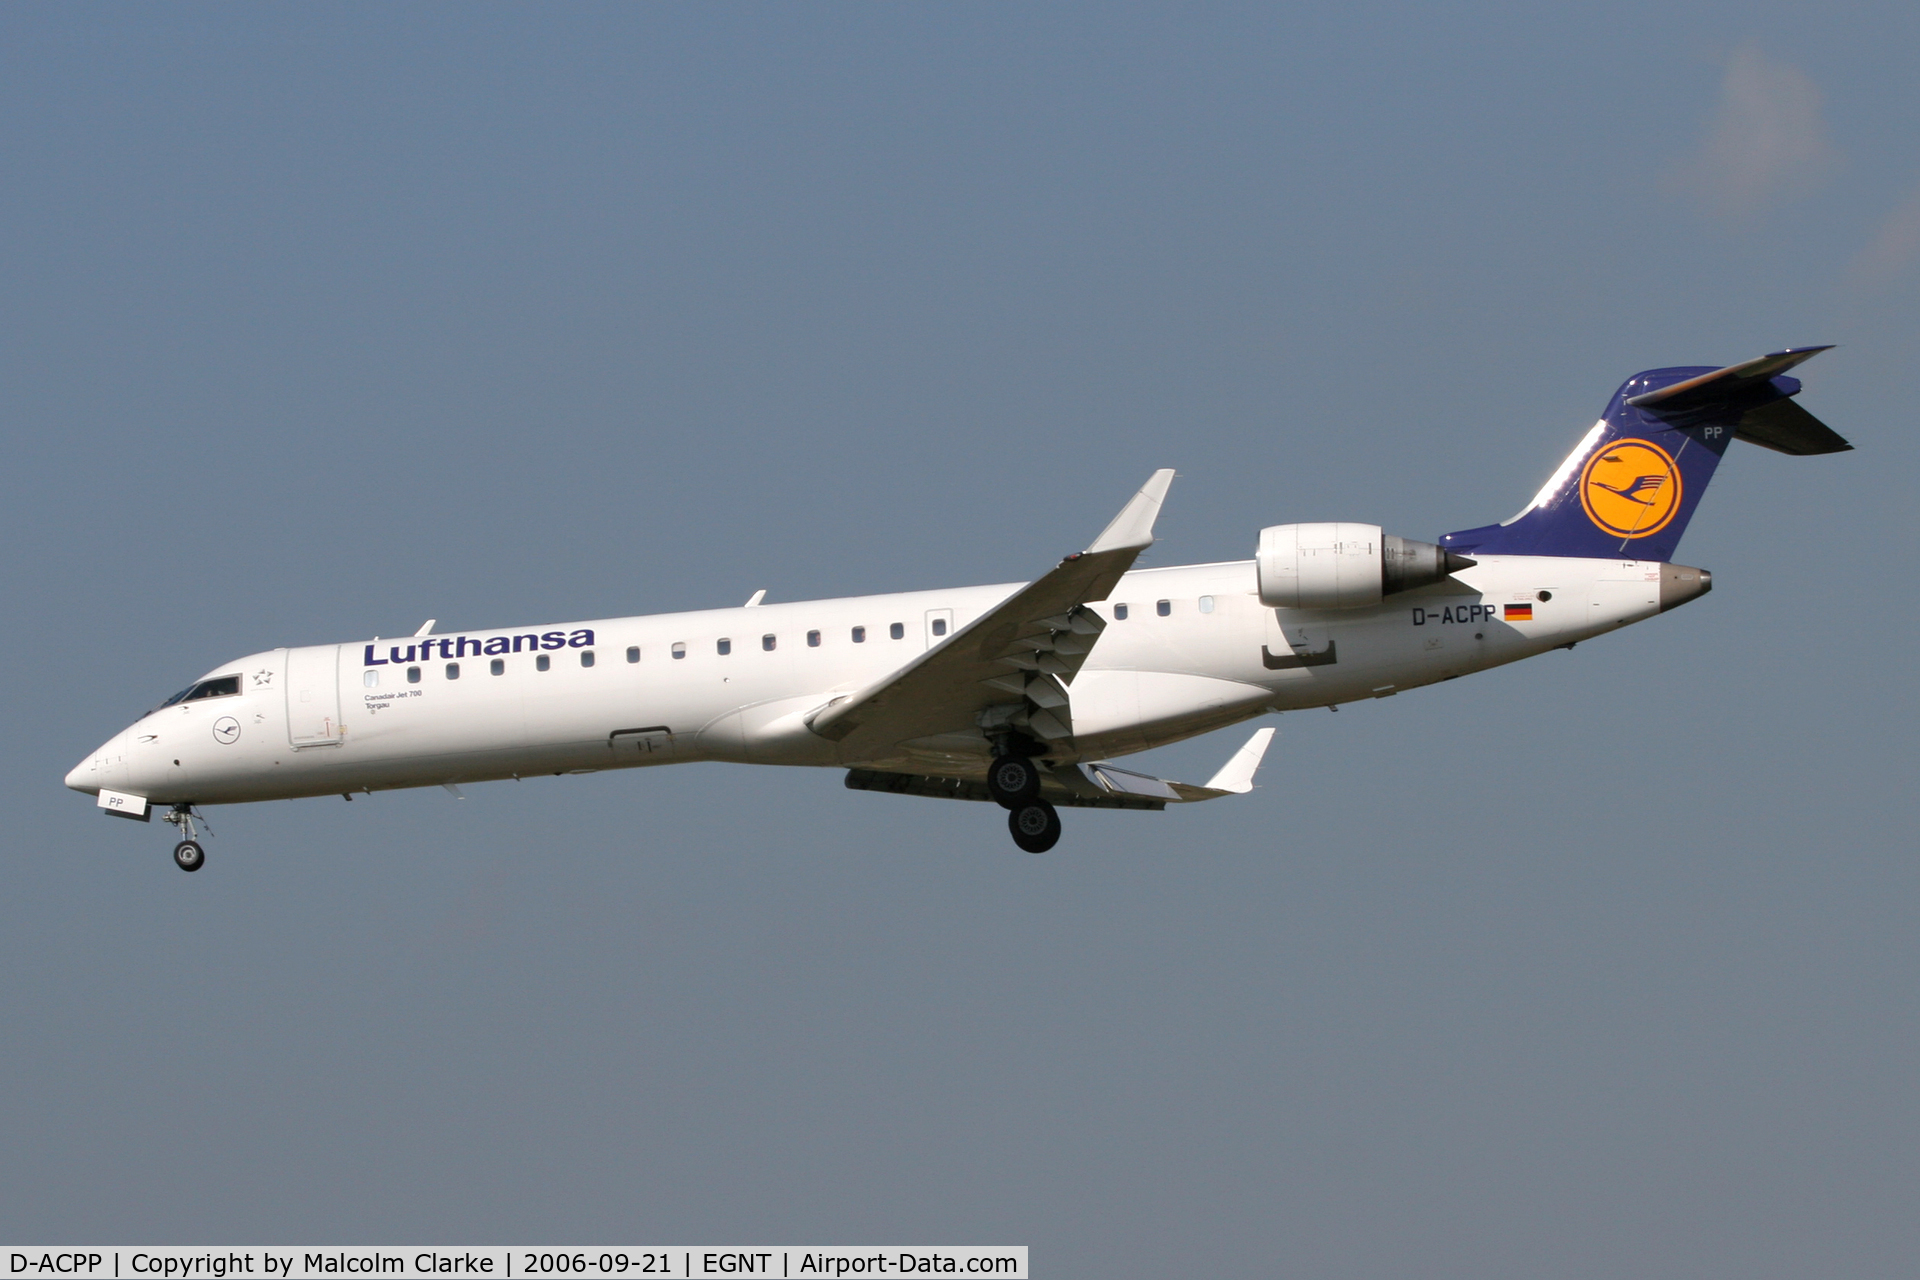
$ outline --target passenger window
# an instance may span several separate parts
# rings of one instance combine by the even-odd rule
[[[449,681],[460,679],[460,665],[457,663],[447,663],[445,670],[446,677]]]
[[[889,634],[892,639],[899,640],[904,638],[904,624],[897,622],[889,625]]]
[[[1163,617],[1170,616],[1171,610],[1171,601],[1163,599],[1156,602],[1156,613]]]
[[[857,626],[852,628],[851,635],[852,642],[857,644],[866,642],[866,628],[862,626]]]
[[[935,618],[932,623],[932,634],[937,637],[946,635],[948,628],[948,623],[946,619],[942,618]]]
[[[500,658],[493,658],[490,663],[490,671],[492,675],[497,676],[503,675],[505,667],[504,660]]]
[[[551,664],[550,654],[542,653],[536,657],[536,670],[542,672],[550,670]]]
[[[595,665],[595,655],[594,651],[590,649],[580,651],[580,665],[584,668],[589,668]]]
[[[1199,611],[1204,614],[1211,614],[1214,610],[1215,603],[1214,598],[1210,595],[1199,597],[1198,604]]]
[[[807,643],[809,647],[819,647],[821,643],[821,633],[817,630],[812,630],[807,633]]]
[[[671,647],[671,657],[676,660],[683,659],[686,657],[687,650],[684,642],[674,642]]]
[[[730,638],[724,638],[718,640],[716,645],[717,653],[722,656],[726,656],[730,654],[731,650],[731,642]]]
[[[775,651],[777,643],[776,636],[772,634],[768,634],[762,636],[762,646],[764,651]]]
[[[363,673],[363,685],[368,688],[377,688],[379,684],[379,671],[369,669]]]
[[[1113,606],[1113,615],[1115,619],[1122,621],[1128,619],[1128,604],[1120,603]]]
[[[626,659],[629,664],[637,664],[640,660],[640,648],[637,646],[630,646],[626,652]]]
[[[421,668],[417,666],[411,666],[407,668],[406,675],[407,682],[411,684],[418,684],[421,680]]]

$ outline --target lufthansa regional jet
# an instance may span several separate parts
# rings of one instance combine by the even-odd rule
[[[1794,456],[1840,452],[1852,446],[1793,401],[1801,383],[1786,373],[1828,347],[1801,347],[1722,368],[1661,368],[1632,376],[1530,502],[1514,518],[1419,543],[1359,522],[1280,524],[1261,531],[1253,560],[1136,570],[1174,473],[1157,470],[1097,538],[1034,581],[796,603],[764,603],[761,591],[745,607],[436,634],[431,620],[412,636],[269,650],[221,664],[95,750],[65,777],[105,813],[147,822],[157,809],[179,831],[173,859],[187,872],[203,866],[198,806],[577,773],[704,760],[844,769],[849,789],[1000,804],[1019,848],[1043,853],[1060,839],[1060,807],[1155,810],[1247,792],[1274,729],[1262,727],[1203,785],[1161,780],[1110,761],[1272,713],[1382,697],[1559,649],[1656,615],[1708,592],[1712,575],[1671,557],[1725,450],[1736,438]]]

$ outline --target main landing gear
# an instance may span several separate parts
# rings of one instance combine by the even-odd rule
[[[174,805],[170,811],[163,816],[163,820],[174,826],[184,838],[173,849],[173,859],[180,869],[187,872],[194,872],[201,868],[205,861],[205,852],[198,840],[198,832],[194,820],[195,816],[191,804],[183,803]]]
[[[1016,755],[1002,755],[994,758],[990,766],[987,778],[988,789],[993,799],[1004,807],[1011,809],[1019,804],[1036,799],[1041,788],[1041,773],[1030,757]]]
[[[1010,807],[1008,824],[1013,840],[1020,849],[1033,854],[1045,853],[1058,842],[1062,832],[1062,825],[1054,805],[1035,799]]]
[[[1042,778],[1039,768],[1029,756],[1009,753],[995,756],[988,769],[987,784],[991,797],[1009,811],[1009,829],[1016,846],[1027,852],[1037,854],[1051,849],[1059,840],[1063,828],[1054,806],[1039,798]]]

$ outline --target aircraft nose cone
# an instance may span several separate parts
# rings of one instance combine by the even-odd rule
[[[68,788],[88,794],[97,794],[102,787],[112,788],[125,783],[127,734],[123,731],[84,758],[65,776],[64,783]]]
[[[68,788],[83,792],[98,793],[98,784],[95,780],[94,756],[90,754],[66,774],[64,782]]]

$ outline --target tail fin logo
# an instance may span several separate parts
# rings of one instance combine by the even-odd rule
[[[1656,444],[1640,439],[1617,440],[1592,456],[1581,473],[1580,488],[1583,507],[1592,523],[1609,534],[1629,539],[1648,537],[1669,525],[1682,503],[1682,479],[1674,458]]]

